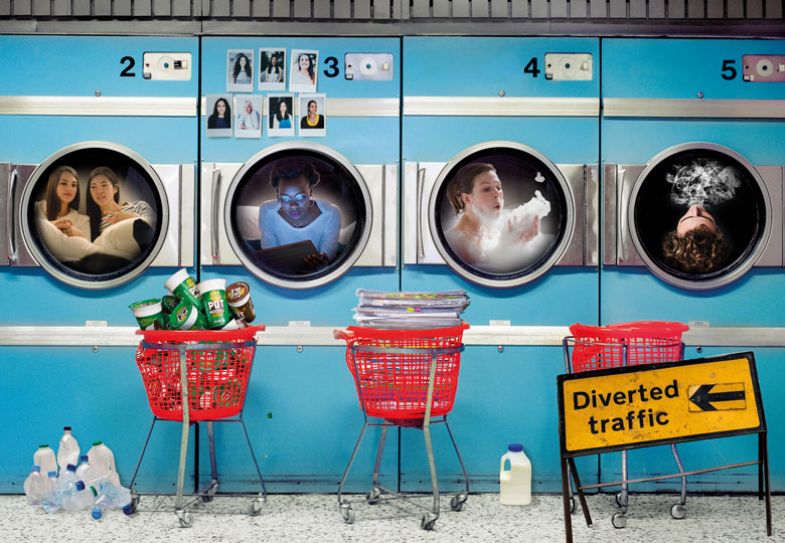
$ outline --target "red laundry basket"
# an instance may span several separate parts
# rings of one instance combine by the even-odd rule
[[[434,329],[400,330],[378,329],[350,326],[347,332],[338,331],[335,336],[347,341],[346,362],[354,378],[361,406],[368,416],[379,417],[404,426],[406,420],[421,421],[425,416],[429,376],[433,356],[437,359],[431,413],[432,417],[444,416],[452,410],[457,389],[463,331],[470,327],[467,323],[455,327]],[[395,349],[406,349],[406,354]],[[444,348],[449,352],[438,352]]]
[[[154,416],[162,419],[179,421],[183,419],[180,366],[182,354],[185,358],[189,413],[190,421],[211,420],[235,416],[242,411],[255,352],[255,334],[265,328],[262,324],[241,329],[226,331],[185,331],[141,330],[137,332],[145,337],[136,351],[136,359]]]
[[[662,321],[640,321],[601,326],[574,324],[569,328],[573,338],[573,348],[571,360],[571,372],[578,372],[601,369],[676,361],[682,358],[682,333],[690,328],[683,323]]]

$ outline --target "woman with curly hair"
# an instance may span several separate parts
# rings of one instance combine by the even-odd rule
[[[730,251],[729,244],[712,215],[701,204],[695,204],[690,206],[686,213],[679,219],[676,229],[668,233],[663,240],[663,255],[667,264],[680,271],[691,274],[704,274],[713,272],[725,265]]]

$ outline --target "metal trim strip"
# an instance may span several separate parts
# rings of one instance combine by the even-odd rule
[[[719,118],[742,119],[785,119],[785,101],[781,100],[691,99],[670,99],[604,98],[603,103],[603,116],[608,117],[680,118]]]
[[[434,96],[405,96],[403,110],[404,115],[421,116],[500,116],[597,117],[600,112],[600,103],[598,98],[514,97],[456,97]]]
[[[196,117],[196,97],[116,97],[94,96],[90,97],[72,96],[0,96],[0,115],[35,115],[58,116],[142,116],[165,117]]]
[[[328,96],[326,105],[327,115],[330,117],[399,117],[400,113],[400,100],[397,98],[332,98]],[[206,107],[206,98],[202,98],[201,105],[202,116],[208,115]],[[264,105],[264,115],[268,117],[269,113]]]
[[[136,327],[65,326],[61,327],[23,326],[0,326],[0,346],[64,346],[77,347],[81,346],[134,347],[140,340]],[[464,343],[468,346],[561,346],[563,337],[570,335],[567,326],[473,326],[464,333]],[[785,347],[785,327],[694,327],[684,334],[684,342],[689,346],[748,347]],[[344,344],[333,337],[334,326],[304,327],[271,326],[258,335],[258,345],[263,346],[339,346]]]

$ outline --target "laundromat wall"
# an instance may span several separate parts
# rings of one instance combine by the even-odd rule
[[[0,432],[3,436],[0,492],[20,493],[36,446],[56,443],[64,425],[71,425],[84,450],[99,439],[114,449],[123,483],[129,483],[153,419],[133,356],[137,342],[129,302],[164,295],[163,280],[182,266],[199,279],[226,274],[252,282],[259,322],[273,323],[260,336],[244,417],[269,489],[275,492],[334,492],[363,421],[341,344],[332,331],[352,324],[353,289],[366,285],[394,289],[464,288],[472,294],[457,402],[450,421],[476,491],[498,490],[498,460],[509,442],[522,442],[532,462],[535,492],[560,491],[555,376],[566,371],[560,343],[574,320],[600,325],[623,320],[669,319],[688,322],[686,358],[752,350],[756,356],[772,451],[783,449],[785,319],[780,302],[785,274],[782,123],[785,116],[785,29],[782,0],[202,0],[0,0],[0,66],[13,83],[0,88],[0,297],[9,301],[0,320]],[[285,49],[328,50],[342,62],[344,53],[390,52],[396,85],[380,88],[338,77],[329,84],[336,118],[318,150],[366,176],[377,223],[373,232],[388,244],[375,262],[366,255],[331,284],[302,289],[269,284],[246,267],[211,267],[207,225],[216,164],[241,164],[281,140],[206,139],[205,95],[221,92],[221,75],[204,72],[203,56],[220,66],[224,49],[269,49],[285,42]],[[14,212],[27,195],[18,180],[58,161],[59,152],[87,142],[102,153],[123,153],[166,194],[157,211],[168,218],[161,256],[143,261],[140,275],[96,289],[62,282],[58,264],[36,264],[36,250],[24,252],[23,265],[9,255],[28,246]],[[772,226],[755,263],[735,269],[732,283],[693,289],[690,277],[672,280],[648,261],[639,241],[629,238],[630,193],[640,190],[630,172],[642,173],[662,151],[697,142],[735,154],[763,185]],[[429,236],[422,182],[438,188],[454,158],[485,148],[512,149],[540,162],[566,192],[576,223],[548,266],[501,288],[447,264]],[[405,428],[389,442],[381,476],[383,484],[411,491],[430,487],[420,433]],[[172,492],[175,483],[180,431],[178,423],[158,423],[137,479],[140,492]],[[239,425],[225,424],[215,428],[221,488],[227,491],[252,489],[255,473]],[[755,458],[758,444],[752,439],[735,438],[684,446],[687,469],[700,469],[706,460],[730,463]],[[145,81],[141,64],[144,52],[190,52],[191,74],[188,82]],[[757,472],[741,469],[693,478],[690,491],[753,491]],[[589,81],[546,79],[546,54],[590,54]],[[457,483],[460,471],[441,427],[433,431],[442,489]],[[630,475],[672,472],[667,449],[631,453]],[[366,492],[373,462],[372,433],[353,468],[349,489]],[[583,479],[618,478],[618,457],[579,462]],[[772,491],[785,491],[785,462],[771,454]],[[744,55],[769,55],[772,64],[743,66]],[[462,53],[478,65],[447,61],[439,55]],[[199,469],[204,482],[210,466],[203,441]],[[760,82],[764,65],[782,82]],[[642,487],[654,491],[675,489],[670,482]],[[352,112],[351,100],[364,101],[363,113]],[[352,118],[364,129],[352,139]]]

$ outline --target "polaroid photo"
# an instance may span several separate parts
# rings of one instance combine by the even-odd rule
[[[290,94],[276,94],[267,96],[268,128],[268,134],[270,137],[295,136],[295,126],[297,119],[294,108],[294,96]]]
[[[316,91],[318,74],[318,62],[319,52],[316,50],[305,50],[293,49],[291,52],[291,68],[289,74],[289,90],[292,92],[310,92],[312,93]]]
[[[254,50],[246,49],[240,50],[227,50],[226,72],[227,76],[227,92],[253,92],[254,88],[254,66]]]
[[[262,97],[254,95],[238,95],[234,97],[234,134],[236,138],[260,138],[262,133]]]
[[[218,95],[207,95],[205,113],[207,130],[206,131],[207,137],[231,137],[233,134],[233,119],[232,115],[233,107],[233,101],[231,95],[216,94]]]
[[[322,93],[314,93],[308,94],[304,93],[299,95],[299,105],[300,125],[299,135],[302,137],[321,137],[326,136],[327,119],[326,104],[326,95]]]
[[[281,48],[259,49],[259,82],[258,86],[259,90],[286,90],[286,50]]]

